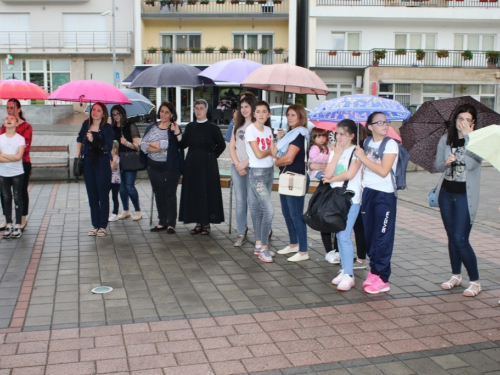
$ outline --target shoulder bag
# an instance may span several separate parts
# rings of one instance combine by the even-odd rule
[[[304,136],[304,152],[305,156],[304,160],[305,166],[305,175],[291,172],[285,172],[286,166],[283,171],[279,177],[279,194],[285,195],[296,196],[303,196],[306,194],[307,174],[307,142]]]
[[[74,158],[73,165],[73,176],[77,178],[82,176],[83,175],[83,171],[84,151],[84,146],[87,139],[88,138],[85,138],[82,143],[80,150],[80,152],[78,156]],[[89,124],[87,132],[90,126]]]
[[[127,148],[127,151],[123,151],[119,153],[120,161],[120,167],[121,171],[139,171],[147,169],[147,155],[141,150],[132,150]],[[122,135],[123,137],[123,130]]]

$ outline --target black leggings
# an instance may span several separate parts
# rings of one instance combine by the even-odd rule
[[[29,197],[28,190],[29,180],[31,172],[32,167],[31,162],[23,162],[24,175],[23,179],[22,188],[22,195],[23,207],[22,216],[27,216],[29,211]],[[2,195],[0,191],[0,201],[2,208],[4,215],[5,213],[3,195]]]
[[[353,227],[355,237],[357,254],[357,258],[362,260],[366,259],[366,255],[367,253],[364,229],[361,213],[360,211]],[[323,244],[327,253],[332,250],[338,248],[336,236],[333,236],[333,246],[332,243],[332,233],[325,233],[321,232],[321,237]]]
[[[110,190],[112,194],[113,208],[113,209],[112,213],[116,215],[118,214],[119,208],[119,201],[118,199],[120,188],[121,185],[116,183],[111,183],[110,186]]]
[[[13,198],[15,205],[15,214],[16,220],[15,224],[21,224],[23,210],[22,189],[24,174],[19,174],[21,175],[10,177],[6,177],[0,176],[0,187],[2,191],[2,198],[4,209],[5,220],[7,224],[12,224],[12,204]]]

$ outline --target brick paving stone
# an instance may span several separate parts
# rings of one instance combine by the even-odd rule
[[[168,353],[177,353],[192,352],[202,350],[202,348],[198,340],[185,340],[183,341],[175,341],[158,343],[156,346],[159,354]]]
[[[45,373],[45,367],[43,366],[38,366],[34,367],[16,368],[12,370],[12,375],[44,375]]]
[[[243,365],[238,361],[228,361],[226,362],[222,362],[214,363],[213,362],[212,367],[214,370],[216,375],[233,375],[242,374],[246,372],[246,371]]]
[[[78,362],[79,360],[79,351],[77,350],[72,350],[70,351],[66,351],[52,352],[48,353],[48,358],[47,363],[50,364],[56,364],[71,363]]]
[[[140,370],[153,369],[167,367],[175,366],[176,364],[173,354],[164,354],[160,355],[154,355],[137,357],[129,358],[129,368],[131,371]]]
[[[256,333],[252,334],[231,335],[227,337],[232,346],[245,346],[261,344],[270,343],[272,342],[271,338],[265,333]]]
[[[120,359],[114,359],[100,360],[96,361],[97,373],[110,373],[115,372],[128,371],[128,365],[127,360],[126,358],[122,358]]]
[[[452,354],[448,355],[430,357],[430,359],[437,363],[439,366],[446,370],[456,368],[467,367],[468,365],[467,363],[463,361],[455,355]]]
[[[0,368],[7,368],[26,367],[42,365],[46,364],[47,359],[46,353],[36,353],[32,354],[26,354],[14,355],[2,356],[0,364]]]
[[[71,374],[86,375],[95,374],[95,366],[93,362],[81,362],[77,363],[63,364],[51,365],[47,365],[46,370],[46,375],[66,375]]]
[[[202,364],[198,365],[195,365],[181,366],[173,368],[165,368],[164,370],[164,374],[167,375],[193,375],[208,374],[212,374],[211,368],[210,365],[206,364]]]
[[[80,338],[78,339],[68,339],[54,340],[50,342],[49,348],[49,352],[56,351],[62,351],[78,349],[87,349],[94,348],[94,342],[93,338]]]
[[[413,375],[414,371],[407,366],[402,362],[392,362],[388,363],[384,363],[376,364],[375,366],[379,369],[386,375]]]
[[[448,375],[447,371],[446,371],[436,363],[427,358],[421,358],[419,359],[415,359],[404,361],[404,363],[418,374],[425,375]]]
[[[260,372],[269,370],[277,368],[284,368],[293,366],[288,360],[282,356],[267,356],[269,357],[251,358],[243,359],[242,362],[244,366],[248,372]]]
[[[110,359],[123,358],[127,357],[126,356],[125,346],[119,346],[117,347],[107,347],[92,349],[84,349],[80,350],[80,361],[93,361]]]

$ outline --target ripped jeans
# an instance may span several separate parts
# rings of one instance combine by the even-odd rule
[[[271,194],[274,174],[274,170],[273,166],[268,168],[250,168],[249,173],[247,193],[249,206],[253,224],[255,237],[255,241],[261,241],[263,246],[268,246],[269,229],[271,225],[274,214],[274,209],[271,202]]]

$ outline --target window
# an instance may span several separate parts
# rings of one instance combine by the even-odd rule
[[[395,34],[395,49],[435,49],[436,41],[436,36],[433,34],[404,33],[403,33]]]
[[[263,47],[267,48],[272,49],[274,44],[273,42],[274,34],[266,33],[267,34],[249,33],[245,34],[241,33],[234,33],[233,36],[233,47],[239,46],[244,49],[251,48],[258,49]]]
[[[184,33],[174,33],[172,34],[167,34],[161,35],[162,47],[175,49],[180,48],[184,48],[188,49],[192,47],[196,47],[201,48],[201,33],[194,33],[190,34]]]
[[[339,97],[342,96],[351,95],[353,91],[353,85],[351,84],[327,84],[327,86],[330,91],[327,95],[326,100],[334,99]]]
[[[452,94],[453,90],[453,85],[449,84],[423,84],[423,93],[438,94]]]
[[[408,108],[411,103],[411,84],[394,84],[380,83],[379,88],[379,96],[387,98],[396,100],[404,106]]]
[[[335,50],[355,50],[355,51],[360,49],[360,33],[356,32],[332,32],[332,49]]]
[[[495,108],[495,85],[468,85],[463,85],[464,90],[463,95],[469,95],[488,107],[494,110]]]
[[[65,32],[64,39],[66,47],[84,45],[96,45],[105,46],[109,44],[109,37],[107,31],[106,17],[104,17],[99,14],[63,14],[63,28]]]
[[[4,13],[0,13],[0,46],[19,45],[25,45],[30,43],[29,37],[30,25],[30,13],[10,13],[8,14]]]
[[[465,34],[455,34],[454,39],[454,49],[459,50],[468,50],[483,51],[494,50],[495,42],[495,35]]]

